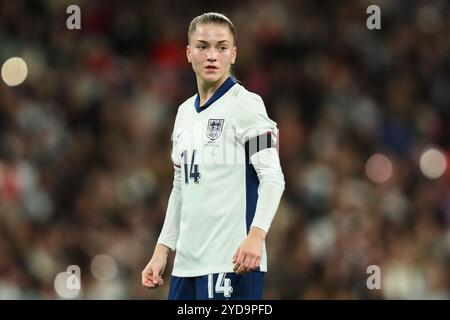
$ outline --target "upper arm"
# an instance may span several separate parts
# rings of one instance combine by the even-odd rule
[[[252,93],[246,93],[239,101],[235,124],[237,137],[241,144],[244,144],[259,136],[268,134],[272,135],[276,134],[276,123],[268,117],[264,103],[259,95]]]

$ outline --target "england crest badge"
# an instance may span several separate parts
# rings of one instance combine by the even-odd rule
[[[220,136],[222,132],[223,127],[224,119],[209,119],[208,122],[207,130],[206,134],[209,139],[214,140],[218,139]]]

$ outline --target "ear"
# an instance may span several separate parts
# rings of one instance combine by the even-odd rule
[[[237,54],[237,48],[235,45],[232,50],[232,60],[231,64],[234,64],[236,60]]]
[[[191,63],[191,58],[190,56],[191,52],[190,47],[188,44],[186,47],[186,54],[188,62]]]

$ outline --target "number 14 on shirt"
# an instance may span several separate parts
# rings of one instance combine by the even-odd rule
[[[185,184],[189,184],[189,179],[193,179],[195,183],[199,184],[199,180],[201,176],[199,171],[199,167],[198,164],[194,164],[195,160],[195,156],[197,151],[195,148],[192,152],[192,156],[190,165],[190,169],[189,167],[188,158],[188,152],[187,150],[183,151],[181,155],[183,159],[184,164],[184,168]],[[189,176],[188,173],[188,168],[189,170]]]

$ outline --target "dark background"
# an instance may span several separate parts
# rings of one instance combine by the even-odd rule
[[[196,92],[195,76],[185,57],[188,24],[195,16],[208,11],[220,11],[232,19],[238,31],[238,57],[234,72],[243,85],[263,97],[269,116],[277,122],[280,133],[280,156],[287,187],[268,236],[269,271],[266,278],[265,299],[450,299],[450,176],[448,167],[443,175],[432,180],[421,171],[420,160],[425,150],[435,148],[450,161],[450,9],[448,1],[90,1],[0,1],[0,63],[13,56],[20,56],[28,63],[28,78],[20,86],[10,87],[0,81],[0,299],[59,299],[54,287],[55,276],[73,264],[81,267],[81,299],[164,299],[167,295],[171,265],[167,266],[164,288],[151,292],[141,286],[141,272],[151,256],[163,222],[173,174],[170,158],[171,132],[178,105]],[[81,30],[66,29],[66,7],[76,3],[81,9]],[[381,9],[381,30],[366,29],[367,7],[376,3]],[[369,290],[366,285],[368,265],[379,265],[382,276],[381,290]],[[383,154],[392,168],[377,160],[371,177],[368,161],[375,154]],[[96,255],[108,255],[104,260],[91,264]],[[427,166],[439,166],[433,159]]]

